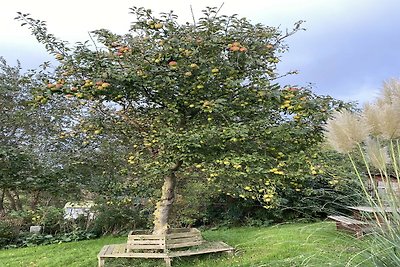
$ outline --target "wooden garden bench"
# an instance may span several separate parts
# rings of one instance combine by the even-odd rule
[[[98,266],[103,267],[107,258],[143,258],[164,259],[167,267],[171,267],[171,262],[174,257],[192,256],[195,255],[222,252],[233,253],[234,249],[223,242],[208,242],[202,239],[200,232],[196,229],[190,229],[189,231],[183,232],[177,232],[165,235],[152,235],[140,233],[139,231],[129,233],[127,243],[123,244],[119,244],[107,245],[103,247],[98,255]],[[177,249],[181,249],[186,248],[183,250],[174,250]]]
[[[363,234],[368,227],[369,223],[352,218],[344,216],[336,215],[330,215],[332,216],[328,216],[328,218],[333,220],[336,221],[336,228],[339,230],[343,230],[353,232],[356,236],[358,238],[363,236]]]

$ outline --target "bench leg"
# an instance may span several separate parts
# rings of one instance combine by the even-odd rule
[[[100,257],[98,259],[98,267],[104,267],[105,263],[105,259]]]
[[[361,231],[356,231],[356,233],[355,234],[357,239],[359,239],[363,237],[363,232]]]
[[[357,227],[355,230],[355,235],[357,239],[358,239],[362,238],[364,233],[363,234],[363,229],[361,227]]]
[[[166,265],[166,267],[171,267],[171,263],[172,259],[169,257],[165,258],[164,258]]]

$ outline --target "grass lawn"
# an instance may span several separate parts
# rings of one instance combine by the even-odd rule
[[[324,266],[355,266],[363,260],[359,253],[362,249],[363,242],[345,234],[336,231],[334,223],[330,222],[321,222],[306,224],[297,223],[280,225],[269,227],[245,227],[212,231],[210,230],[203,233],[204,238],[208,240],[221,240],[236,248],[234,256],[219,254],[196,256],[174,259],[173,266],[178,267],[202,266],[207,267],[224,267],[245,266],[252,267],[313,266],[317,267]],[[105,237],[100,239],[54,245],[6,250],[0,250],[0,266],[36,267],[55,267],[66,266],[93,267],[97,266],[97,255],[103,245],[127,242],[125,237]],[[130,260],[106,260],[106,266],[133,266],[148,267],[163,266],[164,260],[143,260],[134,259]],[[368,266],[365,262],[359,266]]]

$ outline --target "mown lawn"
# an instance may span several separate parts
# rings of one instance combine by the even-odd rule
[[[306,224],[298,223],[279,225],[268,227],[245,227],[211,231],[204,231],[203,236],[208,240],[221,240],[236,248],[234,256],[223,255],[225,254],[196,256],[173,260],[173,267],[183,267],[199,266],[206,267],[239,267],[250,267],[313,266],[317,267],[324,266],[368,266],[362,259],[360,254],[363,246],[363,241],[357,240],[350,236],[336,231],[334,223],[330,222],[322,222]],[[50,267],[71,266],[82,267],[89,266],[93,267],[97,266],[97,254],[103,245],[109,244],[122,243],[126,241],[126,237],[105,237],[100,239],[71,243],[6,250],[0,251],[0,266],[14,266],[23,267],[27,266]],[[106,260],[106,266],[133,266],[148,267],[163,266],[163,260]]]

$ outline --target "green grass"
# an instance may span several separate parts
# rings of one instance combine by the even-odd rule
[[[350,236],[336,231],[334,223],[328,222],[304,224],[297,223],[280,225],[269,227],[245,227],[212,231],[204,231],[203,236],[208,240],[221,240],[236,248],[235,256],[230,256],[223,254],[218,254],[187,257],[173,260],[173,267],[189,267],[193,266],[206,267],[236,267],[291,266],[305,266],[309,267],[332,266],[355,266],[363,260],[359,253],[364,245],[363,241],[357,240]],[[0,266],[14,266],[23,267],[28,266],[43,267],[76,266],[82,267],[97,266],[97,254],[103,245],[126,242],[126,237],[105,237],[101,239],[53,245],[6,250],[0,251]],[[144,267],[163,266],[163,260],[143,260],[134,259],[130,260],[106,260],[106,266],[137,266]],[[359,266],[368,266],[365,262]]]

